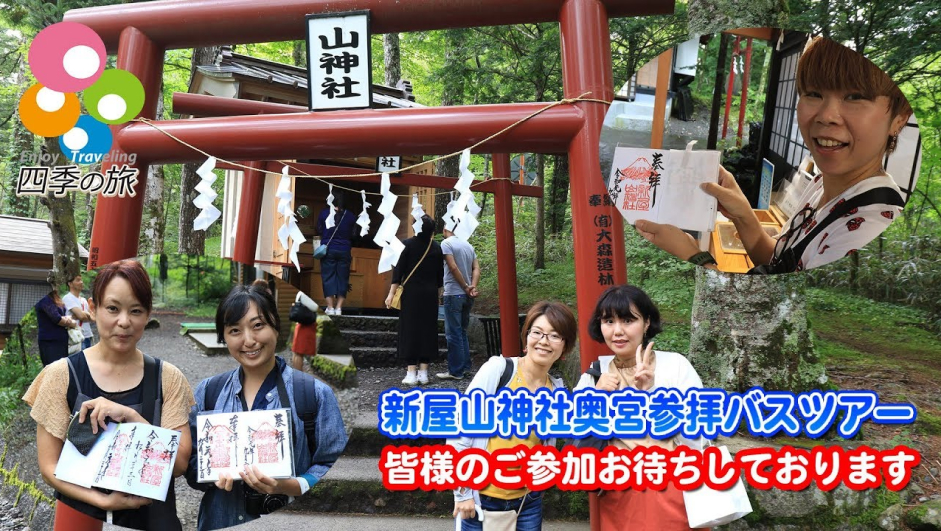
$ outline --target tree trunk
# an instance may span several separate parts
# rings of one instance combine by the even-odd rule
[[[53,267],[47,279],[54,288],[60,287],[80,272],[81,268],[81,261],[78,246],[73,207],[68,196],[55,197],[50,193],[41,198],[42,204],[48,208],[53,248]],[[58,137],[45,138],[44,145],[49,154],[60,155]]]
[[[384,72],[384,82],[386,86],[395,87],[401,78],[400,41],[398,33],[388,33],[383,36],[384,60],[385,67]]]
[[[851,292],[856,294],[859,288],[858,277],[860,263],[859,256],[859,251],[850,254],[849,275],[848,281]]]
[[[705,387],[720,388],[741,393],[756,385],[767,389],[801,391],[817,388],[827,381],[824,365],[817,358],[809,329],[804,295],[806,279],[804,275],[778,275],[772,276],[724,274],[702,268],[696,268],[696,292],[692,310],[692,330],[688,358],[702,378]]]
[[[534,270],[545,269],[545,201],[544,196],[536,198],[536,213],[535,242],[536,246],[535,251]],[[542,187],[544,192],[545,154],[536,154],[536,176],[534,186]]]
[[[16,189],[20,168],[31,164],[20,162],[22,155],[36,156],[33,146],[33,135],[21,124],[18,114],[11,119],[13,123],[10,128],[9,153],[8,159],[11,178],[7,179],[11,186],[5,198],[5,212],[10,215],[28,217],[30,213],[30,196],[17,196]]]
[[[164,211],[164,165],[150,165],[148,171],[143,209],[144,215],[144,222],[139,243],[140,254],[161,254],[164,249],[165,221]],[[163,115],[164,111],[163,98],[158,98],[156,115],[160,120]]]
[[[300,40],[293,43],[292,58],[295,66],[302,67],[307,67],[307,56],[306,41]]]
[[[563,230],[565,219],[566,209],[568,204],[569,174],[568,155],[555,155],[553,158],[553,171],[552,184],[550,188],[550,233],[554,235],[560,234]]]
[[[443,68],[443,86],[441,106],[451,106],[463,103],[464,91],[464,85],[463,64],[465,59],[462,42],[466,30],[445,30],[445,60]],[[459,177],[460,158],[456,156],[436,162],[436,174],[440,176]],[[447,194],[435,195],[434,216],[436,220],[436,231],[441,232],[449,198]]]
[[[90,236],[92,233],[96,202],[92,194],[83,194],[85,197],[85,209],[86,213],[84,234],[90,241]]]
[[[27,130],[20,120],[18,109],[11,119],[10,134],[7,144],[10,155],[6,157],[9,162],[8,167],[12,178],[7,181],[12,184],[6,196],[5,213],[15,216],[28,217],[30,213],[30,196],[17,196],[16,189],[18,181],[19,169],[30,164],[20,162],[22,155],[26,154],[31,156],[35,154],[33,134]],[[26,70],[26,60],[22,59],[17,69],[16,79],[19,84],[27,79]],[[23,85],[23,90],[19,91],[19,97],[21,98],[27,87]]]
[[[748,2],[741,2],[737,0],[690,0],[688,4],[688,22],[689,34],[710,34],[725,30],[732,27],[783,27],[787,20],[788,9],[786,0],[752,0]]]
[[[193,222],[199,213],[199,209],[192,202],[198,194],[194,188],[200,179],[196,172],[201,163],[186,164],[181,168],[179,233],[178,252],[184,254],[202,255],[204,251],[206,231],[197,231],[193,229]],[[220,46],[214,46],[193,49],[190,83],[197,66],[211,63],[221,48]]]

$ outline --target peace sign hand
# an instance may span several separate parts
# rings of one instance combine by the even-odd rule
[[[642,345],[638,345],[635,355],[636,357],[635,373],[634,375],[635,385],[637,389],[646,391],[653,387],[654,380],[653,365],[654,361],[653,348],[653,344],[651,341],[644,350]]]

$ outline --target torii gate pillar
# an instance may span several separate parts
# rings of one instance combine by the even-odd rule
[[[605,347],[588,336],[588,323],[599,296],[609,285],[623,284],[627,281],[622,220],[618,211],[606,201],[599,202],[593,198],[608,198],[600,168],[599,140],[606,107],[595,102],[582,102],[577,104],[585,114],[584,125],[571,142],[569,149],[570,181],[579,333],[580,362],[583,371],[600,355],[605,354]],[[599,0],[566,0],[560,13],[564,96],[571,99],[589,91],[591,98],[609,101],[614,100],[608,18],[604,7]]]
[[[501,345],[503,357],[519,356],[520,326],[518,316],[518,301],[515,247],[515,234],[513,222],[513,213],[510,160],[509,154],[499,153],[492,156],[493,174],[498,183],[494,195],[494,203],[498,280]]]
[[[579,333],[580,363],[583,372],[604,350],[604,345],[594,342],[588,335],[588,325],[594,306],[607,283],[622,284],[627,280],[622,220],[615,208],[592,201],[592,196],[607,198],[600,170],[599,141],[606,108],[598,103],[584,102],[578,104],[585,113],[584,125],[569,146],[570,181]],[[588,90],[594,99],[614,100],[608,18],[604,6],[597,0],[567,0],[560,11],[560,26],[564,91],[565,98],[577,97]],[[600,530],[600,516],[597,496],[592,493],[589,497],[590,524],[592,531]],[[602,262],[606,257],[600,245],[608,244],[613,260]]]
[[[149,165],[147,161],[138,158],[133,166],[139,170],[135,197],[107,197],[99,193],[91,238],[92,243],[87,264],[88,270],[93,270],[99,266],[136,255],[140,236],[144,195]],[[145,101],[139,117],[155,119],[158,98],[162,97],[161,89],[164,57],[164,49],[135,27],[126,27],[120,34],[116,66],[133,74],[141,81],[145,94]],[[122,164],[117,162],[125,153],[116,142],[108,160],[102,164],[102,173],[106,174],[110,167]],[[112,135],[117,137],[117,132],[129,124],[111,126]]]

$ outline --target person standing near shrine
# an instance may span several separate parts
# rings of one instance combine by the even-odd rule
[[[35,304],[37,320],[38,345],[43,366],[47,366],[60,359],[68,356],[69,342],[68,329],[78,325],[68,314],[57,290],[53,289]]]
[[[321,260],[321,276],[323,291],[326,301],[325,315],[342,315],[342,307],[349,289],[349,281],[352,258],[352,242],[354,226],[357,216],[346,210],[342,191],[337,191],[335,197],[335,207],[326,206],[319,214],[317,225],[317,232],[320,236],[321,240],[327,247],[327,253]],[[328,229],[326,222],[331,215],[334,225]]]
[[[69,290],[62,298],[66,311],[78,320],[84,337],[82,348],[83,350],[91,347],[93,335],[91,328],[90,323],[95,321],[94,315],[91,313],[89,303],[81,294],[84,285],[82,276],[78,274],[67,283]]]
[[[438,301],[443,288],[443,258],[440,245],[433,240],[435,223],[430,216],[424,214],[420,233],[403,241],[404,249],[393,271],[392,282],[385,304],[390,309],[396,289],[402,284],[401,307],[398,323],[398,356],[407,366],[406,377],[402,380],[403,385],[428,384],[428,365],[437,357],[438,347],[437,321],[438,317]]]
[[[476,254],[472,245],[457,236],[446,227],[443,232],[445,239],[441,245],[446,267],[444,269],[444,291],[443,298],[444,304],[445,330],[448,347],[448,371],[435,374],[440,379],[463,379],[471,367],[469,343],[467,333],[471,308],[479,292],[477,287],[480,276],[480,269]]]

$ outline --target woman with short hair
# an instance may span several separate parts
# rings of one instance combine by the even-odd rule
[[[553,389],[564,387],[563,380],[550,376],[549,371],[553,364],[574,349],[577,339],[577,322],[571,310],[563,303],[544,301],[534,304],[527,313],[521,334],[524,347],[522,356],[505,358],[498,356],[491,357],[478,371],[464,393],[477,389],[493,395],[503,386],[512,391],[522,388],[535,392],[542,388]],[[505,489],[492,484],[479,491],[463,488],[454,491],[455,502],[453,515],[460,520],[462,531],[476,531],[484,529],[474,506],[480,506],[482,510],[499,512],[516,511],[516,531],[537,531],[542,529],[542,493],[525,489]],[[484,450],[491,453],[499,449],[513,448],[521,444],[531,447],[541,444],[554,446],[554,439],[540,440],[534,430],[526,437],[489,437],[476,438],[464,437],[447,441],[459,451],[472,448]]]
[[[899,135],[912,114],[911,106],[896,84],[876,66],[860,54],[826,38],[818,37],[810,41],[800,57],[797,68],[797,126],[812,156],[816,173],[797,202],[801,209],[788,220],[777,237],[768,236],[732,175],[721,166],[719,182],[702,184],[702,190],[718,199],[719,209],[734,225],[751,261],[758,266],[753,273],[782,273],[815,268],[856,252],[884,231],[901,212],[904,202],[898,186],[882,164],[896,147]],[[643,220],[634,225],[644,238],[681,259],[699,258],[700,250],[692,238],[674,226]]]
[[[79,422],[89,421],[95,434],[110,422],[133,422],[157,425],[180,432],[180,442],[173,468],[174,477],[185,472],[189,460],[190,446],[187,416],[193,401],[193,395],[185,377],[175,366],[146,355],[137,348],[152,310],[152,291],[149,277],[138,261],[123,260],[106,265],[99,270],[94,283],[94,312],[100,339],[96,345],[49,365],[37,376],[23,398],[31,407],[31,416],[37,421],[37,445],[39,466],[43,479],[55,490],[56,504],[55,531],[101,530],[103,520],[134,529],[173,530],[182,528],[176,513],[174,486],[171,481],[165,503],[123,493],[83,487],[57,479],[54,472],[62,452],[71,414],[77,414]],[[156,401],[150,403],[144,395],[145,381],[149,376],[159,382]]]
[[[678,353],[653,350],[652,339],[662,331],[660,312],[646,293],[636,286],[623,285],[607,288],[599,298],[589,323],[589,334],[593,340],[604,344],[612,354],[598,357],[597,366],[600,376],[586,371],[581,377],[574,390],[590,388],[611,392],[626,389],[648,391],[659,388],[676,388],[682,393],[688,389],[702,387],[701,379],[687,359]],[[604,531],[680,531],[689,529],[683,494],[671,484],[661,491],[650,489],[640,491],[631,489],[605,491],[599,498],[600,528]],[[670,450],[681,444],[698,447],[691,441],[678,436],[671,439],[659,440],[648,437],[641,439],[612,438],[610,444],[620,449],[631,450],[639,446],[656,446]]]

